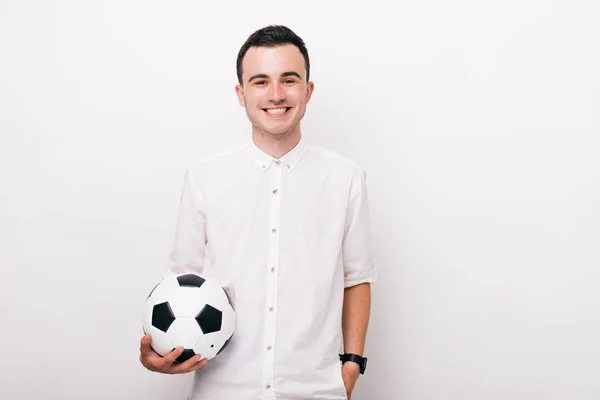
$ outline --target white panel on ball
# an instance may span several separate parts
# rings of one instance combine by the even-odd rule
[[[222,321],[222,325],[221,330],[225,332],[228,332],[230,335],[234,333],[235,327],[235,314],[233,310],[230,306],[227,306],[223,312]]]
[[[161,331],[153,326],[149,326],[146,332],[151,334],[152,338],[151,346],[156,352],[162,356],[166,355],[173,350],[174,347],[166,333]]]
[[[202,293],[202,297],[207,299],[211,299],[210,305],[215,308],[222,311],[229,305],[229,301],[225,292],[223,288],[216,283],[216,282],[212,280],[208,280],[201,286],[200,290],[204,293]]]
[[[225,338],[217,332],[205,334],[201,340],[195,345],[193,349],[196,354],[200,354],[204,358],[209,360],[215,357],[217,353],[222,347],[226,341],[226,338]]]
[[[181,287],[176,293],[176,295],[170,295],[169,303],[175,317],[180,318],[195,318],[205,305],[205,298],[202,294],[201,288],[193,287]]]
[[[182,346],[186,349],[192,349],[194,346],[203,335],[202,331],[196,320],[193,318],[176,318],[167,331],[167,335],[175,347]]]

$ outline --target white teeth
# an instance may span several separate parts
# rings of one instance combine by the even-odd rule
[[[272,108],[265,110],[270,114],[275,114],[273,115],[283,114],[285,111],[286,113],[287,108]]]

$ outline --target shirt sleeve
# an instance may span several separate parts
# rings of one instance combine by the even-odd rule
[[[374,264],[371,245],[370,230],[370,221],[367,190],[366,179],[366,172],[360,169],[352,178],[346,221],[343,244],[344,287],[346,288],[363,283],[374,283],[377,279],[377,272]]]
[[[175,232],[174,244],[171,250],[167,269],[167,273],[173,273],[177,274],[186,273],[194,273],[201,274],[204,266],[204,259],[207,241],[206,228],[205,199],[197,184],[196,178],[190,170],[186,170],[184,183],[180,199],[180,203]]]

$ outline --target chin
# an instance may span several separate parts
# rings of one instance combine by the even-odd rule
[[[265,129],[264,132],[266,132],[268,135],[276,137],[283,137],[287,136],[288,132],[290,131],[289,129],[281,130],[271,130]]]
[[[263,125],[261,126],[261,130],[266,133],[272,136],[284,136],[289,132],[292,130],[293,126],[291,125],[286,124],[284,125],[275,126]]]

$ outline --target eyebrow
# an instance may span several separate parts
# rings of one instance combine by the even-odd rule
[[[293,71],[289,71],[282,73],[281,76],[282,77],[294,76],[300,79],[301,79],[301,77],[297,72]],[[269,76],[265,74],[257,74],[252,76],[248,79],[248,83],[255,79],[262,78],[260,79],[265,79],[269,78]]]

